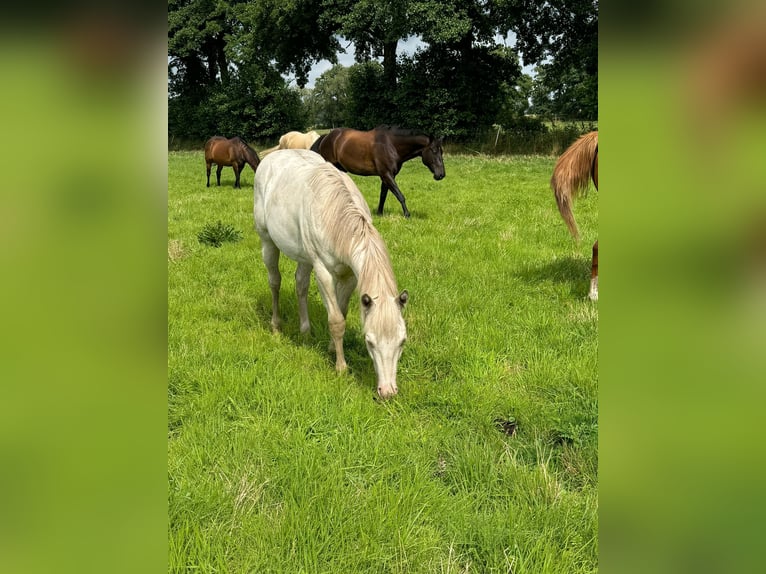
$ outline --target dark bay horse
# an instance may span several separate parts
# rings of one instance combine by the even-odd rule
[[[598,132],[594,131],[580,137],[560,156],[554,168],[551,184],[559,211],[574,238],[579,241],[579,232],[571,209],[573,199],[583,194],[588,189],[591,179],[598,191]],[[588,295],[591,300],[598,300],[598,241],[595,241],[592,252],[592,265],[590,290]]]
[[[404,196],[395,182],[395,177],[399,172],[404,162],[419,156],[433,174],[435,180],[442,180],[445,175],[442,154],[442,139],[421,132],[389,126],[379,126],[369,131],[360,131],[348,128],[336,128],[318,139],[311,148],[341,170],[358,175],[378,175],[381,179],[381,191],[377,214],[382,214],[388,191],[391,190],[401,204],[405,218],[411,216],[406,204]]]
[[[205,158],[207,174],[207,187],[210,186],[210,178],[211,166],[214,162],[217,166],[216,174],[218,187],[220,184],[221,172],[224,166],[230,166],[234,169],[235,179],[234,188],[240,188],[240,174],[246,163],[255,171],[260,161],[256,151],[238,136],[228,139],[222,136],[212,136],[205,144]]]

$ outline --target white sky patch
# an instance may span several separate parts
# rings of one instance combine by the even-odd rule
[[[412,56],[419,48],[423,48],[428,45],[421,41],[418,36],[410,36],[404,40],[399,40],[397,47],[397,55],[405,55]],[[355,63],[355,53],[353,44],[339,36],[339,43],[346,50],[345,53],[338,53],[338,63],[348,68]],[[326,60],[321,60],[314,65],[309,73],[306,88],[314,88],[316,79],[331,68],[333,64]],[[495,39],[497,43],[507,46],[515,46],[516,40],[516,36],[514,32],[509,32],[504,36],[496,34]],[[522,72],[529,75],[535,76],[534,70],[535,66],[523,66]],[[295,80],[293,76],[286,76],[288,82],[294,84]],[[382,63],[382,56],[376,59]]]

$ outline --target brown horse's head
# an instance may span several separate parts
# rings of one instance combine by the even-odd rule
[[[445,176],[445,171],[442,154],[442,144],[443,138],[430,138],[430,142],[423,148],[422,155],[422,161],[429,169],[433,174],[435,180],[442,180]]]

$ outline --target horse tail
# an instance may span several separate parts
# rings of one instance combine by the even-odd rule
[[[279,144],[275,146],[262,151],[260,154],[261,156],[262,157],[272,152],[276,151],[281,148]]]
[[[593,175],[593,169],[597,157],[598,143],[598,132],[594,131],[584,135],[577,140],[560,156],[554,168],[550,184],[554,192],[555,199],[560,213],[573,237],[579,241],[579,233],[572,209],[573,200],[586,192]]]

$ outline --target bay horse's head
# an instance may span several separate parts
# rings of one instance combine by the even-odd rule
[[[435,180],[442,180],[445,176],[445,171],[442,154],[442,144],[443,138],[435,138],[431,137],[429,143],[423,148],[422,155],[423,164],[426,165],[433,174]]]
[[[365,293],[361,298],[363,328],[365,343],[374,365],[377,377],[377,391],[379,396],[385,400],[397,394],[398,390],[396,382],[397,366],[407,337],[406,328],[402,315],[402,311],[408,300],[408,293],[405,289],[397,296],[381,296],[374,298]]]
[[[240,158],[250,165],[253,170],[255,171],[260,163],[260,159],[256,151],[251,147],[245,141],[240,138],[237,138],[238,142]]]

